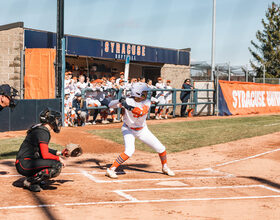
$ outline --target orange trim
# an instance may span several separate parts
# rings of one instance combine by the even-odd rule
[[[128,158],[129,160],[129,156],[127,156],[124,152],[120,154],[114,162],[110,168],[116,167],[114,168],[116,168],[126,161]]]
[[[134,128],[132,127],[128,127],[133,130],[138,131],[143,129],[143,127],[138,127]]]
[[[125,126],[133,130],[134,130],[138,131],[143,129],[145,127],[130,127],[126,124],[124,123]]]
[[[167,154],[165,150],[164,152],[160,153],[159,152],[159,156],[161,160],[162,165],[166,164],[167,162]]]

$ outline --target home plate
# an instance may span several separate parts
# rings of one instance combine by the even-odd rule
[[[156,185],[171,186],[186,186],[188,185],[184,183],[179,181],[164,181],[166,182],[161,182],[156,184]]]

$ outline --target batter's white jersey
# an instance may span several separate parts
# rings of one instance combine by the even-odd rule
[[[126,103],[131,106],[140,108],[140,109],[145,111],[145,113],[147,113],[140,117],[132,113],[133,112],[126,109],[125,108],[125,112],[123,120],[125,124],[129,127],[135,128],[144,127],[146,124],[146,120],[148,111],[151,105],[151,101],[147,99],[145,101],[139,102],[137,102],[133,99],[135,98],[126,98]]]
[[[128,156],[131,157],[135,151],[135,138],[137,138],[149,146],[153,149],[158,153],[164,152],[166,148],[152,133],[148,128],[146,124],[146,120],[149,109],[151,105],[151,100],[146,99],[146,100],[141,102],[137,102],[132,98],[126,98],[126,103],[131,106],[142,110],[143,114],[142,116],[137,115],[130,111],[125,108],[124,120],[123,118],[124,123],[122,127],[122,131],[124,139],[125,149],[124,153]],[[109,107],[113,108],[118,107],[120,101],[116,100],[110,101]]]

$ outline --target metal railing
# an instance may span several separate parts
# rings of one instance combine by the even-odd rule
[[[207,104],[215,106],[215,102],[214,101],[204,102],[199,102],[198,99],[198,92],[213,92],[214,95],[216,90],[212,89],[151,89],[148,94],[148,98],[151,98],[153,92],[160,91],[171,91],[172,93],[172,102],[167,104],[152,104],[150,109],[149,110],[148,114],[147,119],[150,119],[151,108],[153,107],[160,106],[169,106],[173,107],[173,109],[172,113],[173,117],[176,117],[176,107],[179,106],[185,105],[190,106],[194,109],[194,115],[197,115],[197,106],[200,105],[205,105]],[[178,103],[177,100],[177,92],[181,92],[184,91],[189,91],[191,92],[190,101],[185,103]],[[122,97],[123,89],[119,89],[121,90],[115,90],[117,93],[115,97],[112,99],[119,99]],[[86,96],[86,92],[89,91],[94,91],[90,88],[86,88],[81,91],[82,97],[85,98]],[[101,106],[99,107],[87,107],[88,110],[102,109],[106,109],[109,107],[105,106]],[[117,119],[119,120],[120,118],[121,108],[117,108]],[[213,96],[213,100],[215,100],[214,98]]]

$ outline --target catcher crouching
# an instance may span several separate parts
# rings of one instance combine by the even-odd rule
[[[61,172],[63,166],[65,166],[65,163],[61,157],[63,154],[59,151],[51,149],[48,146],[51,137],[50,133],[51,128],[54,132],[59,133],[61,128],[62,122],[61,117],[61,113],[48,108],[40,113],[40,123],[33,126],[27,131],[27,135],[25,139],[21,145],[16,158],[16,168],[18,173],[26,177],[23,183],[24,187],[34,192],[39,192],[43,189],[41,187],[44,181],[58,176]],[[64,154],[67,154],[67,150],[63,150]]]

